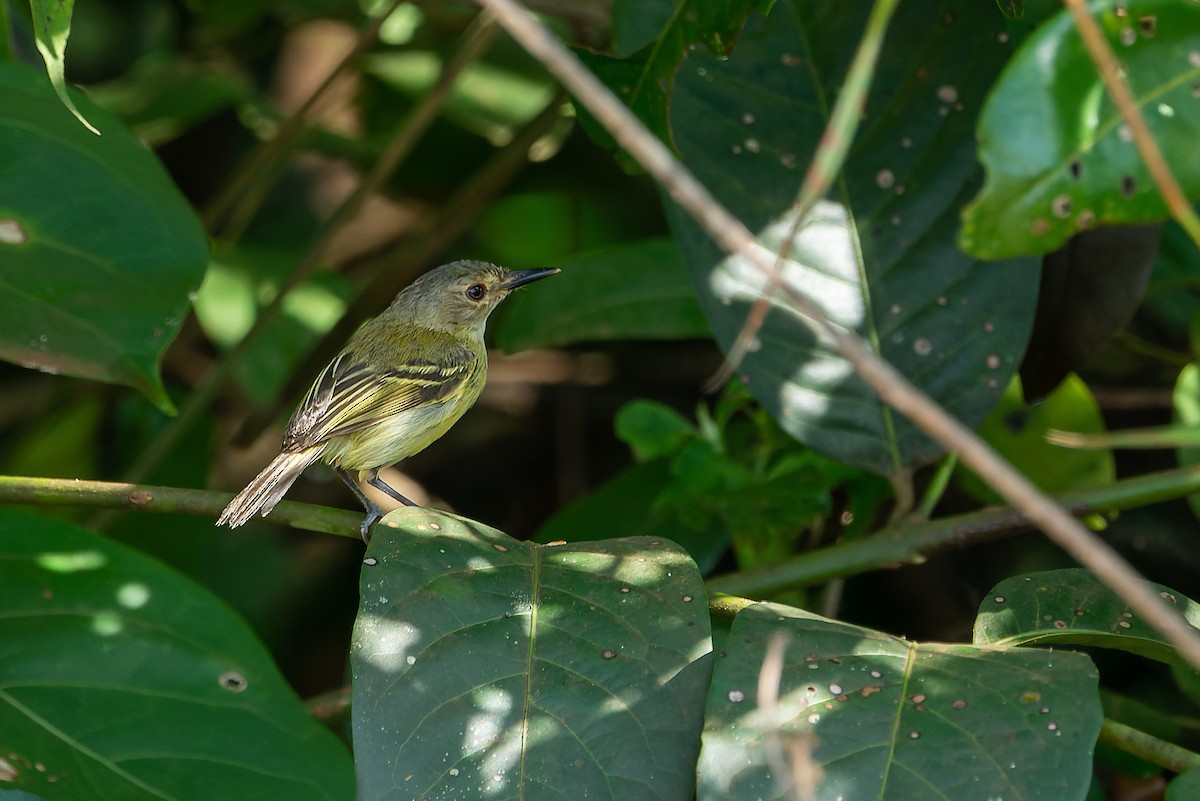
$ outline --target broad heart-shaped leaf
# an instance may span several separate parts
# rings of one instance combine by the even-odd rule
[[[1004,19],[992,5],[969,0],[952,1],[901,4],[888,32],[864,118],[837,191],[838,200],[821,203],[794,240],[784,279],[814,299],[837,324],[860,333],[887,360],[969,426],[977,424],[998,400],[1023,351],[1030,331],[1039,272],[1032,259],[982,264],[959,252],[954,245],[958,214],[980,173],[974,162],[973,116],[1011,49],[998,35]],[[861,15],[834,12],[832,3],[778,4],[767,17],[751,15],[730,59],[723,61],[693,53],[677,76],[671,106],[671,127],[686,165],[772,250],[780,250],[792,232],[791,207],[862,29]],[[739,366],[752,393],[796,438],[844,462],[879,472],[892,472],[937,454],[939,449],[910,423],[891,412],[826,342],[816,340],[801,320],[782,307],[771,312],[758,336],[760,345]],[[729,348],[764,283],[763,278],[737,259],[725,260],[692,220],[672,204],[668,211],[719,343]]]
[[[100,137],[87,132],[66,112],[44,76],[28,66],[0,62],[0,357],[28,367],[134,386],[165,410],[171,407],[157,372],[161,355],[180,327],[192,292],[199,286],[207,260],[207,243],[202,226],[154,156],[109,115],[77,96],[81,106],[104,134]]]
[[[981,646],[1009,646],[1031,644],[1063,644],[1092,645],[1123,650],[1174,665],[1182,663],[1175,649],[1151,626],[1133,613],[1125,602],[1086,569],[1070,568],[1042,572],[1009,578],[996,585],[981,604],[974,628],[974,644]],[[1154,584],[1161,596],[1176,607],[1193,626],[1200,625],[1200,605],[1169,588]]]
[[[739,613],[716,665],[708,700],[697,801],[797,798],[781,789],[768,759],[780,742],[809,748],[821,778],[812,796],[817,801],[868,799],[888,800],[1017,798],[1041,801],[1084,799],[1089,783],[1092,750],[1102,722],[1096,671],[1088,656],[1068,651],[1029,649],[979,649],[964,645],[919,644],[777,604],[756,604]],[[761,704],[758,681],[770,640],[785,637],[783,670],[775,709]]]
[[[964,212],[960,242],[966,250],[986,259],[1055,250],[1077,231],[1101,224],[1142,223],[1166,219],[1169,215],[1121,117],[1109,97],[1068,11],[1064,8],[1025,41],[990,94],[979,121],[979,154],[988,175],[979,197]],[[1093,0],[1088,6],[1114,50],[1142,114],[1186,195],[1200,197],[1200,162],[1194,157],[1196,140],[1200,139],[1200,106],[1196,94],[1200,79],[1200,3],[1195,0]]]
[[[519,293],[509,301],[497,330],[497,344],[508,352],[535,347],[554,347],[586,341],[629,339],[680,339],[709,337],[711,332],[696,299],[681,252],[671,239],[657,238],[628,243],[578,256],[561,264],[562,274],[543,286],[546,292]]]
[[[178,799],[350,799],[354,792],[352,765],[344,746],[309,716],[250,629],[219,599],[160,563],[107,539],[69,524],[0,509],[0,756],[18,773],[15,779],[0,786],[24,790],[53,801],[108,799]]]
[[[354,737],[360,799],[587,799],[619,801],[692,799],[704,694],[709,680],[711,637],[703,587],[693,562],[676,546],[655,537],[548,546],[522,543],[470,520],[410,507],[390,514],[373,534],[362,573],[361,603],[352,646]]]

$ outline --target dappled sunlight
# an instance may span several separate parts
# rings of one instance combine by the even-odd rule
[[[108,611],[103,611],[92,616],[90,626],[93,632],[102,636],[113,636],[121,633],[124,628],[124,622],[120,616],[114,612]]]
[[[409,621],[394,620],[382,615],[362,615],[359,621],[359,642],[366,645],[360,645],[357,656],[387,674],[399,673],[416,662],[415,654],[421,641],[421,631]]]
[[[364,572],[362,602],[355,637],[355,749],[364,765],[378,758],[392,767],[385,773],[363,778],[367,794],[398,790],[412,798],[507,798],[529,787],[530,776],[571,791],[573,797],[644,797],[649,786],[661,797],[667,787],[692,781],[701,724],[699,712],[710,671],[711,637],[701,582],[693,562],[674,545],[660,537],[544,546],[518,542],[474,522],[448,515],[409,512],[405,534],[375,538]],[[640,765],[648,752],[655,763],[632,773],[610,772],[605,765]]]
[[[773,254],[791,251],[781,274],[785,284],[813,299],[835,323],[849,329],[856,329],[865,322],[865,306],[860,285],[859,262],[845,208],[840,203],[819,200],[807,221],[789,242],[795,223],[795,215],[790,212],[770,223],[759,235],[759,242]],[[768,279],[757,265],[734,254],[720,261],[710,276],[710,286],[716,297],[726,304],[735,302],[748,303],[761,298]],[[780,292],[771,296],[771,304],[796,316],[792,303]]]
[[[122,585],[117,589],[116,598],[119,605],[127,609],[135,610],[144,607],[149,601],[152,594],[150,589],[146,584],[139,582],[129,582]]]
[[[471,694],[475,713],[468,717],[464,731],[463,748],[463,755],[488,750],[491,745],[499,739],[506,720],[512,712],[515,703],[511,694],[494,687],[483,687]]]
[[[108,559],[104,553],[96,550],[86,549],[68,552],[45,552],[38,555],[35,559],[37,565],[49,571],[59,573],[71,573],[83,571],[97,570],[107,565]]]

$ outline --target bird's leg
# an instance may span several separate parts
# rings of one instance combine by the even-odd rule
[[[363,506],[367,514],[359,528],[364,542],[369,542],[371,527],[383,517],[382,512],[379,506],[369,499],[361,489],[356,478],[343,468],[336,467],[335,471],[353,492]]]
[[[419,506],[417,504],[400,493],[378,477],[378,467],[369,471],[370,474],[367,483],[373,486],[399,502],[407,506]]]

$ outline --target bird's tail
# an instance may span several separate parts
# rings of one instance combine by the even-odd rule
[[[233,529],[245,523],[258,513],[265,517],[275,506],[303,471],[320,456],[323,448],[317,447],[303,451],[280,454],[245,487],[225,508],[216,522],[218,526],[227,524]]]

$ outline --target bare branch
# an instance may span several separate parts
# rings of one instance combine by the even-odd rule
[[[1190,664],[1200,669],[1200,634],[1163,600],[1118,553],[1076,521],[979,438],[874,353],[862,339],[830,323],[811,299],[787,285],[782,288],[795,308],[818,335],[828,340],[885,402],[909,418],[949,451],[954,453],[1055,542],[1093,572],[1170,641]],[[496,15],[497,22],[553,73],[613,136],[615,140],[661,183],[672,198],[689,212],[723,250],[742,258],[757,268],[764,278],[771,274],[776,256],[760,244],[745,226],[716,201],[708,191],[565,46],[514,0],[477,0]]]

